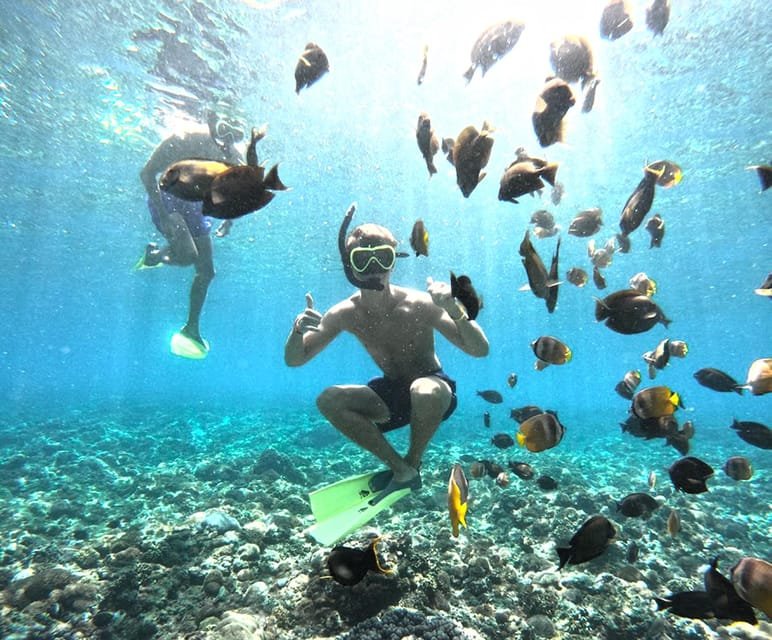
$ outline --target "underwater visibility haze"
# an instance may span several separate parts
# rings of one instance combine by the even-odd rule
[[[772,585],[771,393],[772,191],[767,189],[772,158],[772,14],[764,0],[465,2],[234,0],[63,2],[5,3],[0,9],[0,239],[0,327],[0,638],[362,639],[367,638],[769,638]],[[355,292],[340,262],[338,228],[353,202],[353,225],[374,222],[390,229],[399,243],[391,283],[418,289],[459,276],[454,293],[489,338],[488,356],[471,358],[438,334],[435,347],[443,369],[457,384],[458,409],[439,427],[421,462],[421,485],[340,539],[309,536],[320,513],[308,494],[346,477],[376,471],[382,463],[337,432],[318,411],[315,398],[330,384],[364,384],[381,372],[353,334],[343,334],[303,368],[285,365],[285,342],[310,293],[320,314]],[[200,320],[202,358],[175,356],[169,344],[185,324],[193,267],[134,268],[148,244],[166,242],[152,221],[140,173],[160,141],[195,128],[206,133],[210,113],[241,132],[239,176],[263,199],[221,236],[211,231],[215,272]],[[197,199],[218,199],[219,167]],[[409,445],[409,426],[388,434],[398,452]],[[262,127],[255,163],[247,155],[250,130]],[[315,78],[307,74],[324,56],[330,64]],[[669,6],[664,28],[653,11]]]

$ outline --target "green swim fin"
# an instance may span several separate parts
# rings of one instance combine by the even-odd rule
[[[308,533],[318,542],[328,547],[363,526],[381,512],[389,508],[399,500],[411,492],[411,488],[404,488],[390,493],[374,505],[369,503],[375,495],[368,491],[368,495],[352,506],[327,515],[325,519],[320,519],[308,529]]]
[[[173,354],[182,357],[190,359],[204,359],[207,355],[209,351],[209,345],[207,341],[202,339],[201,342],[187,336],[179,331],[172,336],[170,344],[170,349]]]
[[[311,510],[316,520],[321,521],[333,515],[359,504],[364,500],[374,496],[376,492],[372,491],[370,487],[370,481],[377,475],[384,472],[371,472],[346,478],[311,492],[309,496]]]

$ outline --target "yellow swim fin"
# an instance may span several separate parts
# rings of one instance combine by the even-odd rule
[[[198,360],[203,359],[208,355],[209,349],[209,345],[207,341],[202,339],[201,342],[187,336],[179,331],[172,336],[170,344],[170,349],[173,354],[185,358]]]

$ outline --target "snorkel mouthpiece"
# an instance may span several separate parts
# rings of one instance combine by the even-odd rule
[[[356,203],[352,203],[348,209],[344,217],[339,230],[338,241],[338,246],[345,275],[351,284],[360,289],[383,290],[385,285],[377,278],[360,279],[354,276],[350,261],[350,254],[346,247],[346,241],[348,230],[356,208]]]

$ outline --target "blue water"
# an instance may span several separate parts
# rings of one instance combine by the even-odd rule
[[[772,17],[764,0],[675,0],[665,35],[655,38],[644,28],[643,7],[636,8],[634,31],[615,42],[600,41],[597,26],[603,2],[467,3],[232,1],[131,2],[27,2],[0,6],[0,273],[0,327],[0,429],[9,434],[54,420],[77,421],[80,410],[126,429],[141,416],[156,416],[160,432],[201,411],[197,433],[203,457],[216,450],[228,419],[256,415],[255,452],[279,442],[290,456],[299,414],[315,431],[329,429],[317,463],[338,459],[343,443],[317,415],[313,399],[328,384],[361,382],[378,373],[354,338],[345,335],[300,370],[283,364],[283,344],[308,290],[322,311],[351,293],[336,251],[338,224],[351,201],[359,203],[355,222],[373,221],[391,228],[406,251],[413,220],[423,217],[430,234],[430,257],[400,260],[392,281],[423,289],[426,278],[447,279],[449,270],[469,274],[485,302],[479,320],[491,343],[490,356],[473,360],[438,337],[438,356],[459,385],[459,410],[434,443],[460,455],[488,442],[481,412],[492,411],[495,430],[514,431],[508,409],[530,403],[556,410],[569,430],[559,449],[592,467],[595,454],[628,457],[642,479],[648,470],[636,457],[653,445],[618,434],[629,405],[613,388],[629,368],[645,370],[640,356],[666,337],[687,341],[690,350],[655,378],[681,393],[686,407],[679,415],[698,425],[693,450],[718,468],[730,453],[753,456],[758,482],[768,482],[770,454],[742,443],[728,427],[733,418],[769,423],[772,398],[717,393],[698,385],[691,375],[701,367],[717,367],[742,381],[752,360],[772,356],[770,301],[752,293],[772,268],[772,192],[763,193],[750,166],[772,159]],[[168,352],[169,337],[185,323],[191,269],[131,270],[148,240],[160,241],[147,212],[139,171],[159,140],[210,106],[237,116],[249,125],[270,124],[259,158],[279,165],[283,182],[291,187],[260,212],[238,220],[229,238],[214,239],[216,275],[202,317],[202,332],[213,348],[205,361],[177,359]],[[682,183],[656,192],[654,208],[668,224],[662,248],[651,249],[643,226],[632,235],[632,253],[616,255],[606,271],[607,291],[562,284],[555,314],[526,290],[518,248],[532,211],[547,207],[564,230],[579,210],[601,206],[605,225],[595,238],[600,244],[617,231],[618,218],[647,161],[671,159],[685,171]],[[567,116],[565,142],[541,151],[529,121],[536,95],[550,71],[548,43],[569,32],[589,35],[601,84],[590,115],[575,107]],[[439,136],[454,137],[465,125],[491,122],[495,139],[487,176],[467,200],[461,196],[452,167],[437,154],[439,173],[429,180],[413,134],[420,111],[428,111]],[[617,335],[594,320],[594,298],[624,287],[641,270],[657,281],[656,300],[673,322],[636,336]],[[561,204],[551,204],[549,191],[514,205],[496,200],[499,177],[519,146],[560,163],[558,179],[566,188]],[[481,29],[512,14],[528,25],[516,47],[487,73],[464,86],[469,50]],[[293,74],[298,55],[309,40],[323,46],[332,71],[296,96]],[[530,342],[542,335],[558,336],[572,348],[573,360],[567,365],[534,371]],[[589,266],[585,240],[563,233],[560,270]],[[474,394],[485,387],[503,391],[506,404],[491,408]],[[424,44],[429,46],[427,75],[421,87],[415,82]],[[547,264],[556,243],[552,238],[533,242]],[[658,469],[676,458],[674,450],[662,449]],[[765,511],[747,515],[770,525],[769,499]],[[510,371],[520,376],[513,391],[505,386]],[[238,443],[239,456],[250,446],[247,433]],[[181,460],[171,448],[166,463]]]

